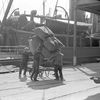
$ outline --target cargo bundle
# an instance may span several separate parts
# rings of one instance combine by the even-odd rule
[[[50,56],[55,54],[57,50],[61,49],[61,48],[65,46],[60,42],[61,41],[57,39],[54,34],[48,27],[44,26],[36,28],[32,31],[36,34],[32,36],[34,37],[31,37],[31,39],[29,39],[29,46],[32,53],[34,56],[35,50],[36,52],[38,48],[41,44],[42,42],[43,46],[42,53],[45,58],[49,58]]]

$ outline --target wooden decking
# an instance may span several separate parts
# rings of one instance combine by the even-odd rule
[[[79,66],[76,66],[74,69],[73,66],[64,66],[63,71],[65,81],[58,81],[54,80],[54,77],[51,71],[50,77],[45,77],[45,74],[43,78],[37,78],[40,80],[37,82],[32,81],[31,82],[29,73],[27,73],[27,78],[23,77],[19,79],[18,76],[18,72],[16,72],[12,73],[12,72],[5,74],[0,74],[0,100],[93,100],[91,96],[92,96],[96,95],[100,93],[100,84],[93,83],[95,82],[89,78],[92,76],[100,76],[100,65],[99,63],[96,63],[92,64],[87,64]],[[99,100],[98,98],[97,100]]]

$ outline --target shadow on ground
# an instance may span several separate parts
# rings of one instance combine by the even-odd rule
[[[28,79],[25,77],[21,77],[19,78],[21,82],[24,82]]]
[[[84,100],[100,100],[100,93],[95,95],[90,96],[86,99]]]
[[[27,82],[28,87],[34,89],[38,90],[39,89],[46,89],[56,87],[63,85],[65,85],[62,81],[50,80],[44,80],[42,81],[38,81],[34,82],[34,81]]]

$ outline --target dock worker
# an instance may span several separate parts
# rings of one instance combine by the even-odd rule
[[[54,69],[56,80],[60,80],[63,81],[64,80],[62,70],[63,62],[61,61],[63,61],[62,57],[63,59],[63,54],[59,51],[58,51],[55,56],[55,58],[54,65],[55,65]]]
[[[34,76],[34,81],[39,81],[37,79],[39,72],[39,66],[41,62],[41,60],[43,57],[42,53],[43,43],[41,43],[36,51],[35,50],[34,57],[33,70],[31,77],[31,79],[32,81]]]
[[[22,55],[22,60],[21,65],[19,71],[19,78],[21,78],[22,71],[24,71],[23,74],[25,78],[26,76],[27,68],[29,57],[29,52],[30,52],[28,47],[25,47],[23,52]]]
[[[54,69],[54,74],[56,79],[54,80],[59,80],[63,81],[64,80],[62,71],[63,61],[63,52],[62,54],[60,49],[58,49],[53,56],[52,56],[48,59],[51,60],[53,59]]]

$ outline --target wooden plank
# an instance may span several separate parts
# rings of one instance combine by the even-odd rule
[[[72,67],[64,69],[63,68],[63,72],[65,80],[64,82],[58,81],[53,80],[52,78],[48,80],[44,79],[43,81],[43,79],[37,82],[31,81],[28,75],[27,74],[27,79],[23,78],[22,79],[18,79],[18,73],[16,73],[0,75],[0,80],[3,80],[1,81],[0,82],[0,100],[70,100],[71,97],[73,99],[71,100],[86,98],[95,94],[96,94],[100,93],[100,84],[94,84],[92,80],[91,80],[88,78],[90,77],[83,73],[87,73],[89,75],[97,74],[96,71],[98,72],[100,68],[98,63],[96,64],[90,64],[86,65],[86,64],[82,66],[77,66],[77,69]],[[88,93],[90,94],[87,94]]]

